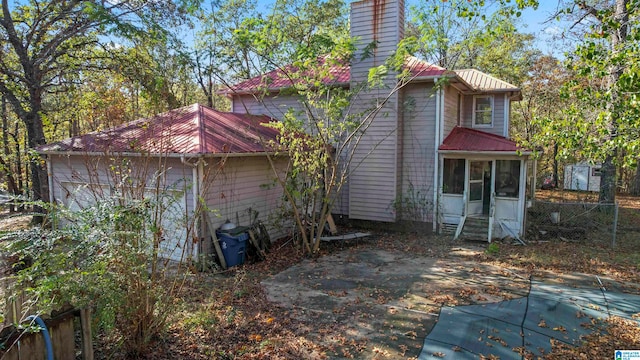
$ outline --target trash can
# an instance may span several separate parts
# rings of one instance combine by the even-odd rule
[[[246,242],[249,237],[248,232],[238,232],[240,233],[217,230],[216,233],[227,267],[232,267],[238,265],[243,264],[245,259]]]

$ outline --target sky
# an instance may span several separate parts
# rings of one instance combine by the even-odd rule
[[[542,51],[545,55],[550,54],[558,57],[562,57],[563,48],[558,47],[558,43],[552,41],[554,36],[559,36],[562,32],[562,28],[566,27],[567,23],[554,20],[549,20],[556,11],[557,5],[557,1],[542,0],[540,6],[535,10],[529,8],[524,10],[521,16],[522,21],[520,31],[524,33],[531,33],[535,35],[537,48]]]
[[[562,34],[562,28],[568,24],[559,22],[556,20],[549,20],[557,10],[559,0],[539,0],[539,5],[537,9],[528,8],[522,11],[521,20],[519,23],[521,32],[535,34],[536,42],[536,46],[546,55],[550,54],[560,58],[563,57],[564,48],[553,41],[553,37]],[[276,0],[258,0],[258,9],[263,9],[264,13],[270,11],[271,6]],[[421,0],[405,0],[407,5],[412,5],[416,4]],[[352,0],[346,0],[349,4]]]

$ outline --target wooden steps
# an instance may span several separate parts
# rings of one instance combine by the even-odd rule
[[[487,241],[488,239],[489,219],[484,217],[467,217],[465,222],[461,233],[459,238],[466,240]]]

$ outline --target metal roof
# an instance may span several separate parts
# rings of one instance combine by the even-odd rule
[[[435,65],[423,60],[417,58],[413,56],[408,56],[405,60],[404,67],[409,70],[412,76],[417,78],[424,77],[431,77],[442,76],[449,73],[445,68]]]
[[[279,90],[291,87],[295,83],[301,81],[299,76],[295,74],[298,70],[294,65],[288,65],[281,69],[277,69],[261,75],[252,78],[231,86],[220,92],[226,94],[243,94],[266,90],[271,91]],[[412,56],[408,56],[406,60],[404,66],[411,74],[414,78],[420,78],[442,76],[446,73],[452,73],[443,68]],[[322,81],[326,85],[348,85],[350,81],[350,65],[335,61],[328,69],[328,76],[324,77]],[[325,56],[318,59],[321,65],[325,63],[329,58]],[[308,72],[304,75],[314,75]]]
[[[221,91],[221,93],[252,93],[258,91],[268,90],[271,91],[283,89],[291,87],[295,83],[303,82],[298,73],[299,68],[291,64],[254,77],[231,86],[227,89]],[[323,56],[318,59],[319,65],[324,65],[326,61],[331,61],[331,65],[327,71],[327,75],[322,80],[324,84],[331,85],[339,85],[348,84],[350,79],[349,66],[344,64],[337,60],[332,60],[327,56]],[[313,72],[309,70],[304,72],[302,76],[314,77]]]
[[[462,80],[471,85],[476,91],[519,91],[519,88],[511,84],[475,69],[453,70]]]
[[[275,140],[278,132],[274,129],[263,125],[273,120],[269,116],[221,112],[199,104],[195,104],[176,109],[148,118],[139,119],[114,128],[69,138],[58,142],[41,146],[36,149],[41,153],[54,152],[123,152],[134,153],[139,152],[173,154],[260,153],[265,151],[264,141]]]
[[[444,140],[438,150],[447,151],[476,152],[519,152],[528,153],[528,151],[520,147],[513,141],[501,136],[496,135],[473,129],[456,126]]]

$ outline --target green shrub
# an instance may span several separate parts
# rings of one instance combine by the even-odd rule
[[[499,244],[494,242],[492,243],[490,243],[485,252],[489,255],[497,255],[499,252]]]
[[[122,350],[134,356],[144,353],[151,342],[165,330],[167,317],[175,308],[184,273],[181,266],[169,269],[157,258],[162,230],[160,219],[162,215],[161,204],[149,199],[124,201],[116,196],[102,200],[95,206],[75,213],[60,207],[49,209],[65,224],[57,229],[49,230],[38,227],[25,231],[8,234],[1,243],[9,246],[3,251],[10,251],[22,269],[17,271],[13,291],[24,291],[30,304],[41,312],[60,308],[65,302],[78,307],[92,307],[95,323],[105,331],[113,331],[120,336]]]

